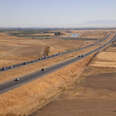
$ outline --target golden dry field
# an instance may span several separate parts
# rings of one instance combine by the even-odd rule
[[[79,79],[80,74],[83,72],[84,68],[87,64],[89,60],[90,60],[92,56],[89,56],[89,57],[85,59],[67,66],[53,73],[38,79],[24,85],[20,87],[10,91],[1,95],[0,96],[0,111],[1,115],[15,115],[13,116],[28,114],[26,115],[30,114],[35,111],[39,108],[41,108],[47,104],[52,101],[65,90],[68,86],[72,85],[75,81],[75,80]]]
[[[116,68],[116,46],[115,48],[116,42],[112,44],[115,44],[113,45],[115,46],[111,47],[107,50],[103,52],[102,52],[98,55],[97,56],[95,60],[91,63],[91,66],[98,67],[105,67],[112,68]]]
[[[44,55],[45,53],[45,49],[48,48],[49,50],[49,55],[60,52],[71,49],[78,48],[84,45],[84,44],[88,44],[92,42],[87,42],[71,40],[66,41],[64,40],[52,39],[46,40],[29,39],[26,38],[11,36],[6,35],[8,34],[2,33],[0,35],[0,67],[5,66],[11,65],[12,64],[16,64],[22,62],[27,61],[38,58]]]
[[[67,40],[69,41],[54,39],[54,38],[52,39],[46,40],[29,39],[21,37],[20,38],[18,37],[12,36],[8,36],[7,33],[0,33],[0,67],[6,66],[10,65],[15,64],[26,61],[41,57],[42,55],[43,57],[46,48],[50,49],[49,50],[49,55],[59,52],[60,52],[71,49],[77,48],[84,45],[85,44],[87,44],[92,43],[88,41],[84,42],[79,40],[78,41],[74,40]]]
[[[10,40],[8,39],[5,40],[1,39],[2,42],[3,40],[4,45],[7,45],[7,47],[11,46],[12,48],[15,47],[16,51],[14,50],[11,55],[15,57],[11,57],[9,53],[10,51],[11,53],[12,49],[11,50],[7,49],[7,53],[5,57],[1,56],[1,62],[0,66],[7,66],[11,64],[14,64],[25,61],[40,57],[39,54],[41,54],[43,50],[41,48],[45,49],[43,48],[46,46],[53,46],[49,49],[55,48],[54,49],[54,53],[58,52],[58,49],[62,49],[60,50],[65,51],[65,49],[70,49],[79,48],[83,46],[85,46],[94,42],[92,41],[68,40],[60,40],[54,39],[54,41],[52,40],[38,40],[28,39],[28,41],[24,40],[26,39],[18,38],[13,38],[15,39],[10,38]],[[59,56],[55,58],[49,59],[45,61],[42,61],[37,63],[26,65],[22,67],[17,68],[7,71],[1,72],[0,77],[0,82],[4,82],[9,80],[14,79],[14,78],[23,76],[37,71],[44,67],[44,68],[58,63],[62,62],[66,60],[74,57],[82,53],[85,53],[99,46],[94,46],[96,47],[93,47],[79,51],[80,52],[76,52],[69,54],[64,55],[62,56],[63,57]],[[25,46],[31,46],[33,52],[28,51],[29,49],[27,48],[30,48]],[[53,51],[52,53],[51,49],[49,54],[53,54]],[[1,47],[5,50],[7,48],[3,47]],[[37,46],[38,44],[38,48],[37,50]],[[101,46],[103,44],[102,42]],[[40,43],[41,47],[39,45]],[[28,52],[28,56],[27,54]],[[18,58],[17,56],[18,54]],[[4,52],[3,53],[4,55]],[[22,54],[23,53],[25,54]],[[4,77],[6,78],[3,78]]]
[[[46,106],[42,109],[35,112],[30,115],[32,116],[40,116],[38,115],[44,116],[48,116],[48,114],[51,116],[60,116],[58,115],[65,116],[71,116],[72,114],[75,116],[115,116],[116,114],[116,89],[116,46],[116,42],[113,43],[113,44],[106,49],[102,51],[95,57],[93,59],[90,63],[85,69],[79,78],[79,80],[77,79],[70,88],[66,89],[60,96],[56,98],[53,102]]]
[[[16,116],[19,114],[23,115],[25,114],[29,114],[38,109],[41,108],[47,104],[52,101],[59,95],[68,87],[73,85],[77,79],[78,80],[80,79],[79,78],[82,73],[87,66],[89,61],[90,61],[94,54],[85,59],[67,66],[55,72],[41,78],[28,83],[18,88],[12,90],[8,92],[1,95],[0,96],[0,116],[5,115]],[[76,48],[80,48],[87,45],[92,43],[96,41],[70,40],[64,40],[52,38],[53,39],[41,39],[43,40],[29,38],[29,39],[21,37],[9,36],[5,33],[1,33],[0,36],[0,67],[18,63],[34,59],[40,57],[44,55],[45,49],[49,47],[49,55],[52,54]],[[0,83],[10,80],[11,80],[17,77],[21,77],[25,75],[30,74],[39,70],[44,67],[45,68],[52,65],[62,62],[75,57],[76,56],[82,53],[85,53],[99,46],[99,45],[93,47],[80,51],[81,52],[76,52],[62,56],[58,56],[58,57],[43,61],[33,64],[29,64],[29,65],[3,72],[0,72]],[[94,39],[96,38],[99,39],[103,39],[106,35],[105,36],[106,31],[94,32],[89,31],[83,32],[75,31],[72,33],[81,33],[81,36],[86,37],[90,37]],[[111,35],[105,42],[111,39],[113,35]],[[104,42],[100,44],[101,45],[105,43]]]

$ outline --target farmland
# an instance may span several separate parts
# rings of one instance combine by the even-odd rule
[[[65,30],[53,30],[49,32],[49,31],[45,33],[41,32],[25,32],[17,31],[11,30],[13,31],[9,31],[1,32],[0,35],[0,67],[2,67],[11,65],[40,58],[44,56],[49,56],[57,53],[61,53],[65,51],[81,48],[96,42],[105,38],[107,34],[108,34],[112,31],[106,30],[70,30],[70,33]],[[30,114],[40,108],[54,100],[57,97],[63,93],[69,88],[73,86],[76,82],[80,81],[81,74],[86,74],[84,73],[94,54],[92,54],[86,58],[77,62],[71,64],[66,67],[59,69],[59,70],[45,76],[41,78],[28,83],[25,83],[24,85],[12,90],[5,93],[0,96],[0,109],[0,113],[3,114],[13,115],[24,114]],[[103,44],[111,39],[114,35],[113,34],[105,40],[102,43],[95,46],[78,51],[79,52],[74,52],[48,59],[35,63],[16,68],[15,68],[11,70],[0,72],[0,83],[3,83],[8,81],[13,80],[18,77],[20,77],[31,74],[40,70],[43,68],[45,68],[64,62],[77,56],[88,52],[93,49],[94,49]],[[95,58],[98,60],[93,60],[90,65],[90,66],[94,67],[99,65],[95,62],[100,62],[104,59],[101,58],[108,53],[104,52]],[[70,35],[76,33],[80,35],[80,36],[76,38],[70,39],[66,39],[72,36]],[[63,34],[56,36],[54,34],[55,32],[59,32]],[[23,36],[19,36],[13,33],[18,33],[23,34]],[[34,38],[32,37],[36,35],[38,38],[42,37],[42,39]],[[110,47],[109,51],[113,51],[115,49]],[[112,55],[113,62],[115,62],[115,56],[113,57]],[[50,38],[45,39],[49,34]],[[105,57],[105,61],[109,60],[109,59]],[[113,54],[109,52],[109,56]],[[100,63],[99,64],[101,66],[104,64]],[[66,37],[63,40],[62,37]],[[6,102],[7,100],[7,104],[3,104]],[[30,36],[29,38],[27,37]]]

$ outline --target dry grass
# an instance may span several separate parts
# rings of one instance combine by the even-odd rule
[[[29,60],[39,57],[41,57],[43,53],[44,50],[47,46],[41,44],[36,41],[32,40],[28,39],[30,40],[20,39],[12,38],[4,37],[4,36],[0,38],[0,67],[9,65],[18,63]]]
[[[0,35],[0,67],[5,66],[6,66],[22,62],[34,59],[40,57],[45,54],[44,53],[45,49],[49,47],[50,48],[49,53],[49,55],[59,52],[61,52],[70,49],[78,48],[84,45],[90,44],[88,43],[90,42],[86,43],[82,41],[69,40],[69,41],[54,39],[45,40],[29,39],[20,38],[11,36],[6,35],[8,34],[2,33]]]
[[[13,115],[24,114],[28,114],[37,109],[35,108],[40,108],[42,107],[51,101],[57,96],[63,92],[66,88],[72,84],[78,79],[80,75],[83,71],[86,65],[91,58],[92,56],[87,57],[87,58],[80,61],[67,66],[51,74],[42,78],[40,78],[22,86],[6,93],[1,95],[0,96],[0,111],[1,115],[7,115],[5,114]],[[40,69],[42,68],[40,67],[46,67],[57,63],[73,57],[76,55],[80,54],[78,53],[74,53],[74,54],[67,55],[62,57],[54,58],[54,59],[43,62],[38,63],[31,65],[25,66],[22,68],[13,69],[12,71],[7,71],[7,73],[1,73],[0,76],[1,82],[11,79],[12,79],[15,77],[20,76],[34,72]],[[32,39],[27,40],[30,42],[24,41],[24,39],[22,38],[14,38],[10,41],[13,45],[14,41],[17,43],[17,46],[20,40],[22,43],[21,45],[27,44],[28,43],[30,45],[40,44],[43,46],[49,45],[53,47],[52,53],[57,52],[55,51],[65,50],[70,48],[71,50],[71,46],[75,47],[83,45],[83,43],[79,43],[74,41],[67,41],[70,43],[66,43],[66,41],[62,40],[57,40],[53,41],[53,40],[48,41],[42,40],[43,41],[37,40],[30,40]],[[1,39],[0,37],[0,41],[8,43],[9,39]],[[81,53],[87,52],[87,51],[91,49],[86,50],[79,53]],[[28,55],[27,59],[29,57]]]
[[[41,68],[45,67],[44,68],[55,64],[58,63],[62,62],[66,60],[74,57],[83,53],[85,53],[91,50],[96,48],[97,47],[99,46],[95,46],[81,51],[79,52],[73,53],[66,55],[62,56],[62,57],[60,56],[55,58],[49,59],[43,62],[43,61],[33,64],[28,65],[14,69],[8,71],[2,72],[0,74],[0,82],[4,82],[15,78],[17,77],[21,77],[28,74],[33,73],[33,72],[41,70]],[[103,41],[102,45],[104,43]]]
[[[8,71],[2,72],[0,74],[0,82],[4,82],[15,78],[18,77],[20,77],[34,72],[37,71],[41,70],[41,68],[45,68],[49,66],[51,66],[58,63],[62,62],[66,60],[74,57],[82,53],[85,53],[91,49],[87,49],[89,50],[83,50],[79,52],[69,54],[65,55],[61,56],[63,57],[59,56],[55,58],[50,59],[36,63],[27,65],[22,67],[16,68]],[[3,78],[4,77],[6,78]]]
[[[104,52],[102,52],[98,55],[97,56],[96,58],[91,65],[91,66],[98,67],[103,67],[116,68],[116,56],[115,51],[116,53],[116,48],[114,47],[110,47],[109,49]],[[112,50],[113,48],[113,52]]]
[[[88,52],[93,49],[97,48],[99,46],[95,46],[87,49],[81,50],[83,51],[75,52],[70,54],[62,55],[64,56],[59,56],[55,58],[50,59],[36,63],[27,65],[22,67],[16,68],[8,71],[2,72],[1,71],[0,78],[0,82],[4,82],[15,78],[17,77],[21,77],[28,74],[33,73],[33,72],[41,70],[41,68],[50,66],[64,61],[79,55],[83,53],[83,54]],[[3,78],[4,77],[6,78]]]
[[[79,33],[81,38],[94,38],[92,39],[96,38],[100,39],[105,37],[106,33],[108,33],[112,30],[106,30],[108,31],[102,30],[90,30],[76,31],[77,30],[73,31],[75,30],[71,31],[74,33]]]
[[[49,55],[59,52],[65,51],[66,50],[78,48],[86,45],[91,43],[91,41],[87,41],[75,40],[67,40],[69,41],[64,40],[52,39],[46,40],[28,39],[20,37],[21,38],[13,36],[9,36],[5,33],[0,33],[0,67],[6,66],[19,63],[22,62],[34,59],[40,57],[45,54],[44,53],[45,49],[49,47],[50,48],[49,53]],[[104,31],[74,31],[74,30],[71,32],[76,33],[80,33],[82,36],[92,38],[98,38],[100,39],[104,37]],[[96,37],[93,37],[94,36]]]
[[[40,108],[47,104],[48,103],[55,98],[55,96],[59,95],[62,91],[70,85],[74,83],[74,81],[78,79],[88,61],[90,60],[91,56],[89,56],[89,57],[85,59],[67,66],[62,69],[59,70],[42,78],[36,80],[30,83],[24,85],[20,87],[6,93],[1,95],[0,98],[0,113],[4,115],[5,115],[8,113],[13,113],[17,115],[20,114],[26,114],[30,113],[35,110],[37,109],[35,108]]]

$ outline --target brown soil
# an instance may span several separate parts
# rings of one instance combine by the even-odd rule
[[[53,102],[49,104],[49,105],[38,111],[32,114],[31,116],[60,116],[58,115],[63,116],[116,116],[116,74],[116,68],[112,67],[102,67],[102,65],[99,66],[99,67],[91,65],[90,66],[86,68],[84,72],[81,76],[80,78],[81,80],[76,82],[75,84],[68,89],[59,97]],[[110,48],[104,52],[97,56],[92,63],[92,64],[97,61],[99,61],[99,58],[103,58],[104,56],[104,61],[106,58],[106,53],[109,53],[109,50],[113,49],[112,48],[112,47]],[[115,57],[115,54],[112,54],[112,58]],[[110,58],[107,62],[111,62]],[[109,57],[109,56],[107,57],[108,59]],[[114,47],[113,50],[114,52]]]
[[[0,111],[1,115],[12,115],[10,116],[21,114],[28,114],[36,110],[41,108],[45,105],[52,101],[68,87],[74,84],[75,80],[78,80],[76,84],[79,83],[80,79],[79,78],[80,75],[83,71],[86,65],[92,56],[87,57],[89,58],[79,61],[81,62],[74,63],[49,75],[42,78],[36,80],[30,83],[24,85],[20,87],[1,95],[0,98]],[[13,77],[11,76],[13,73],[13,75],[17,76],[17,74],[19,74],[18,76],[33,72],[40,69],[36,69],[39,65],[41,67],[38,68],[40,68],[47,65],[48,64],[52,65],[58,61],[62,61],[68,58],[74,57],[77,53],[75,53],[68,56],[58,58],[60,59],[55,59],[50,62],[51,61],[47,61],[42,64],[40,63],[38,66],[38,64],[33,65],[28,68],[23,68],[19,70],[20,69],[14,69],[14,70],[10,72],[11,74],[11,75],[9,75],[8,71],[6,76],[1,75],[3,76],[1,77]],[[77,89],[76,94],[73,95],[72,93],[74,92],[75,94],[75,91],[72,91],[74,89],[69,89],[71,90],[67,90],[68,92],[64,93],[65,94],[57,99],[59,102],[66,94],[66,101],[68,98],[72,100],[72,95],[75,97],[74,95],[80,99],[79,94],[77,91],[79,91],[79,89]],[[55,44],[54,48],[59,49],[59,45]],[[39,44],[42,43],[45,47],[45,39],[43,43],[42,40]],[[66,47],[61,47],[62,50],[67,49]],[[64,45],[68,46],[66,42],[65,45],[62,43],[62,46],[66,46]],[[36,44],[38,42],[34,40],[33,40]],[[68,109],[68,104],[65,105],[67,105],[66,110]],[[75,47],[77,47],[76,43],[75,41]],[[30,44],[32,43],[32,39],[30,42]],[[59,43],[59,40],[57,40],[59,44],[61,43],[61,42]],[[38,112],[37,114],[33,114],[38,116]],[[72,45],[72,47],[74,43],[73,41]],[[71,96],[69,96],[69,93],[70,93]],[[14,75],[13,72],[14,71],[15,74]],[[82,92],[83,94],[83,90],[82,88]],[[64,108],[60,106],[62,109]],[[43,110],[40,111],[44,111],[44,108]],[[81,46],[81,44],[78,45]],[[48,45],[49,41],[47,44]],[[2,82],[4,81],[3,79]],[[65,101],[64,104],[66,103]],[[56,111],[58,110],[57,108]],[[40,112],[43,113],[45,112]],[[49,111],[48,114],[50,113]]]
[[[114,45],[107,50],[103,52],[98,55],[97,56],[93,62],[92,61],[91,66],[98,67],[107,67],[116,68],[116,52],[115,54],[116,50],[116,46],[115,48]]]
[[[0,113],[3,115],[10,114],[14,113],[15,115],[22,114],[20,115],[27,114],[28,114],[32,112],[38,110],[35,108],[40,108],[52,101],[60,94],[69,86],[73,84],[79,77],[82,72],[83,72],[84,68],[90,59],[91,57],[90,55],[88,58],[84,59],[79,62],[74,63],[63,68],[49,75],[42,78],[40,78],[24,85],[20,87],[10,91],[4,94],[0,95]]]
[[[9,65],[16,64],[22,62],[27,61],[38,58],[46,54],[43,52],[47,50],[45,49],[49,47],[49,51],[48,55],[49,55],[60,52],[71,49],[78,48],[79,48],[86,45],[91,43],[91,41],[87,42],[82,41],[78,40],[70,40],[68,41],[55,39],[43,40],[31,39],[21,38],[10,36],[6,35],[8,34],[2,33],[4,34],[0,34],[0,67],[8,66]]]
[[[44,67],[44,68],[55,64],[60,62],[64,62],[62,61],[69,59],[78,55],[82,53],[85,53],[99,46],[100,45],[93,47],[83,50],[79,52],[72,53],[67,55],[65,55],[61,57],[61,56],[54,58],[44,61],[33,64],[28,65],[18,68],[3,72],[1,72],[0,77],[0,82],[8,81],[9,80],[14,79],[14,78],[23,76],[34,72],[39,70]],[[104,43],[103,41],[102,45]],[[110,37],[109,39],[111,39]],[[4,77],[6,78],[3,78]]]

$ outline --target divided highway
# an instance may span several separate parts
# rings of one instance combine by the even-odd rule
[[[71,53],[80,51],[85,49],[96,45],[99,44],[99,43],[104,41],[105,40],[109,38],[109,36],[113,33],[108,34],[104,39],[99,40],[92,44],[88,45],[84,47],[71,50],[66,51],[59,53],[54,54],[50,56],[45,56],[41,58],[40,58],[30,61],[23,62],[19,64],[15,64],[10,66],[0,68],[0,72],[6,71],[9,70],[20,67],[30,64],[31,64],[45,60],[47,60],[51,58],[58,57],[56,56],[61,56],[66,54],[70,54]]]
[[[55,65],[39,71],[26,76],[21,77],[14,80],[9,81],[2,84],[0,84],[0,94],[4,93],[8,91],[18,87],[24,84],[36,79],[41,77],[45,75],[53,72],[70,64],[78,61],[85,58],[90,55],[94,53],[96,53],[103,49],[105,47],[110,44],[114,41],[116,41],[116,33],[115,36],[110,40],[103,45],[93,50],[91,50],[91,51],[84,54],[79,55],[81,56],[76,56],[76,57],[61,63]]]

